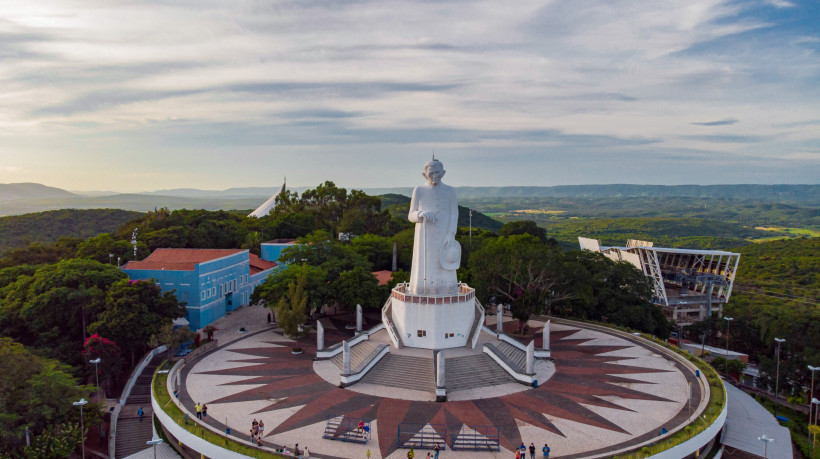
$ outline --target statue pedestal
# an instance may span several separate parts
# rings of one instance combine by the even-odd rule
[[[404,346],[429,349],[443,349],[467,346],[471,338],[470,334],[476,317],[475,290],[465,284],[459,284],[458,293],[450,295],[441,294],[435,295],[416,295],[408,292],[408,284],[398,284],[391,293],[393,322]]]

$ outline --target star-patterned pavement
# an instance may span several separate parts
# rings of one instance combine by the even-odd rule
[[[445,426],[449,436],[467,426],[499,426],[501,453],[448,452],[446,457],[510,457],[509,452],[522,443],[540,446],[548,441],[553,452],[552,457],[584,457],[639,444],[688,419],[687,405],[688,385],[694,375],[634,340],[585,329],[552,323],[551,345],[556,373],[536,388],[496,397],[489,387],[484,398],[440,403],[392,398],[390,388],[385,388],[383,396],[365,394],[333,386],[314,372],[315,338],[299,339],[299,345],[305,353],[292,355],[293,342],[272,331],[266,331],[235,342],[195,362],[183,370],[184,386],[180,399],[191,412],[196,401],[208,404],[209,423],[222,430],[227,423],[237,437],[247,439],[252,419],[265,420],[265,446],[280,445],[291,447],[296,443],[310,447],[312,457],[364,457],[364,451],[370,449],[375,457],[389,458],[405,457],[405,450],[397,449],[398,425],[403,424]],[[336,416],[372,419],[372,438],[367,446],[321,439],[327,419]],[[345,333],[328,330],[325,336],[341,340]],[[694,401],[700,397],[695,383]]]

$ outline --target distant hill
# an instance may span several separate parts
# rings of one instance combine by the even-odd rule
[[[78,197],[78,195],[59,188],[51,187],[35,183],[11,183],[9,184],[0,184],[0,202],[8,200],[33,199],[60,198]]]
[[[491,231],[498,231],[504,224],[473,209],[472,218],[470,220],[470,209],[459,205],[458,227],[467,227],[472,223],[473,228],[479,228]],[[378,196],[382,201],[382,207],[388,210],[395,216],[402,216],[406,218],[410,205],[411,198],[400,194],[388,194]]]
[[[106,232],[114,232],[122,225],[141,216],[141,213],[116,209],[94,209],[88,210],[66,209],[14,216],[0,217],[0,254],[9,249],[24,247],[31,242],[50,243],[64,236],[85,238]]]

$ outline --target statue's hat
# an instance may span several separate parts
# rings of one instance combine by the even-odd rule
[[[453,240],[441,247],[440,256],[440,263],[445,270],[455,270],[459,268],[461,259],[461,246],[457,241]]]

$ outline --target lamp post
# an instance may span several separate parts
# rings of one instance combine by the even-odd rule
[[[728,351],[729,343],[729,332],[730,322],[734,319],[731,317],[724,317],[724,321],[725,320],[727,324],[726,337],[726,354],[725,358],[726,358],[725,366],[727,377],[729,377],[728,365],[729,355],[729,349]]]
[[[820,406],[820,401],[816,398],[812,398],[810,406],[810,413],[811,411],[812,405],[816,405]],[[816,424],[817,422],[817,409],[816,406],[814,409],[815,413],[814,420]],[[810,441],[810,445],[813,451],[813,449],[814,443]]]
[[[85,459],[84,448],[85,433],[84,432],[83,410],[83,406],[88,403],[83,397],[78,401],[73,403],[74,406],[79,406],[81,415],[81,444],[82,458]]]
[[[809,415],[808,424],[811,425],[813,419],[812,415],[813,411],[814,387],[814,376],[815,378],[814,372],[820,369],[820,367],[814,367],[808,364],[807,368],[811,371],[812,376],[811,381],[811,388],[809,396],[807,397],[809,401]],[[811,432],[808,433],[808,439],[811,446]]]
[[[764,459],[767,459],[767,449],[768,443],[772,442],[775,440],[772,438],[767,438],[764,433],[764,435],[763,436],[756,438],[760,441],[764,442]]]
[[[776,378],[776,384],[775,401],[774,412],[776,418],[777,412],[779,393],[779,372],[780,354],[780,350],[781,344],[787,340],[775,337],[774,339],[777,343],[777,352],[776,350],[777,355]]]
[[[163,443],[163,439],[159,438],[158,436],[154,436],[152,439],[146,442],[147,445],[153,445],[154,459],[156,459],[156,448],[158,444]]]
[[[98,359],[90,360],[89,363],[95,364],[95,374],[97,389],[98,403],[100,399],[99,384],[99,376],[98,365],[101,361],[100,357],[96,358]]]

